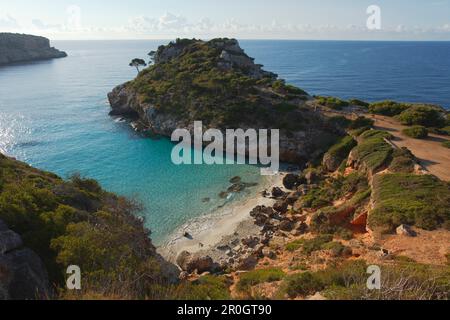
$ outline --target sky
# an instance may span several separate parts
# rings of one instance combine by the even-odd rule
[[[450,0],[262,0],[129,0],[125,1],[109,0],[0,0],[0,32],[12,32],[42,35],[54,40],[135,39],[169,39],[184,37],[207,39],[217,37],[233,37],[241,39],[373,40],[450,40]]]

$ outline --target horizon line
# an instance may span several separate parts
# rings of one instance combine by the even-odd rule
[[[275,38],[250,38],[228,37],[197,38],[185,37],[176,37],[174,38],[162,38],[146,39],[142,38],[128,39],[69,39],[54,39],[48,38],[49,40],[54,41],[172,41],[178,38],[183,39],[195,39],[199,40],[208,41],[213,39],[222,38],[235,39],[241,41],[304,41],[327,42],[450,42],[450,39],[444,40],[424,40],[416,39],[418,40],[396,39],[305,39]]]

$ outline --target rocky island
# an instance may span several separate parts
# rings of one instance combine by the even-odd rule
[[[108,96],[112,109],[111,114],[132,117],[135,121],[135,127],[165,136],[170,136],[175,129],[185,128],[192,131],[194,121],[202,120],[205,127],[219,129],[233,128],[280,129],[280,156],[282,161],[305,163],[310,158],[321,154],[344,132],[337,124],[307,106],[306,102],[311,98],[305,91],[287,84],[273,73],[265,71],[249,57],[234,39],[216,39],[209,41],[179,39],[166,46],[161,46],[154,55],[154,65],[140,72],[136,79],[115,88]]]
[[[44,60],[67,57],[66,53],[58,50],[50,45],[49,39],[42,37],[22,34],[0,33],[0,65],[5,65],[13,63],[32,61]]]

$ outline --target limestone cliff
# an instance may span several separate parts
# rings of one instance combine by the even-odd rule
[[[0,65],[4,65],[13,63],[30,61],[43,60],[67,57],[66,53],[58,50],[53,47],[50,47],[50,43],[49,39],[42,37],[22,34],[0,33]]]

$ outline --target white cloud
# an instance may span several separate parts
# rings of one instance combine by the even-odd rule
[[[39,19],[33,19],[32,22],[33,27],[34,27],[39,30],[56,31],[61,31],[65,28],[61,25],[57,24],[48,24]]]
[[[0,28],[8,30],[16,29],[20,29],[20,26],[18,22],[15,18],[8,14],[3,14],[5,15],[0,15]]]
[[[59,24],[50,23],[37,18],[19,23],[16,19],[9,15],[0,15],[0,28],[5,31],[12,32],[22,32],[43,35],[55,39],[153,39],[157,38],[162,39],[181,37],[211,38],[216,37],[227,37],[265,39],[275,39],[279,38],[290,39],[350,39],[354,40],[367,39],[377,40],[390,39],[398,39],[446,40],[450,39],[450,23],[432,28],[425,28],[417,26],[403,25],[383,26],[383,30],[370,31],[362,24],[335,25],[331,24],[301,24],[287,23],[283,21],[275,20],[257,24],[250,24],[232,18],[225,21],[217,22],[205,17],[197,21],[193,21],[182,15],[167,13],[159,17],[144,16],[138,16],[130,19],[125,25],[107,28],[100,26],[86,26],[81,24],[81,10],[77,7],[70,7],[64,20]]]

